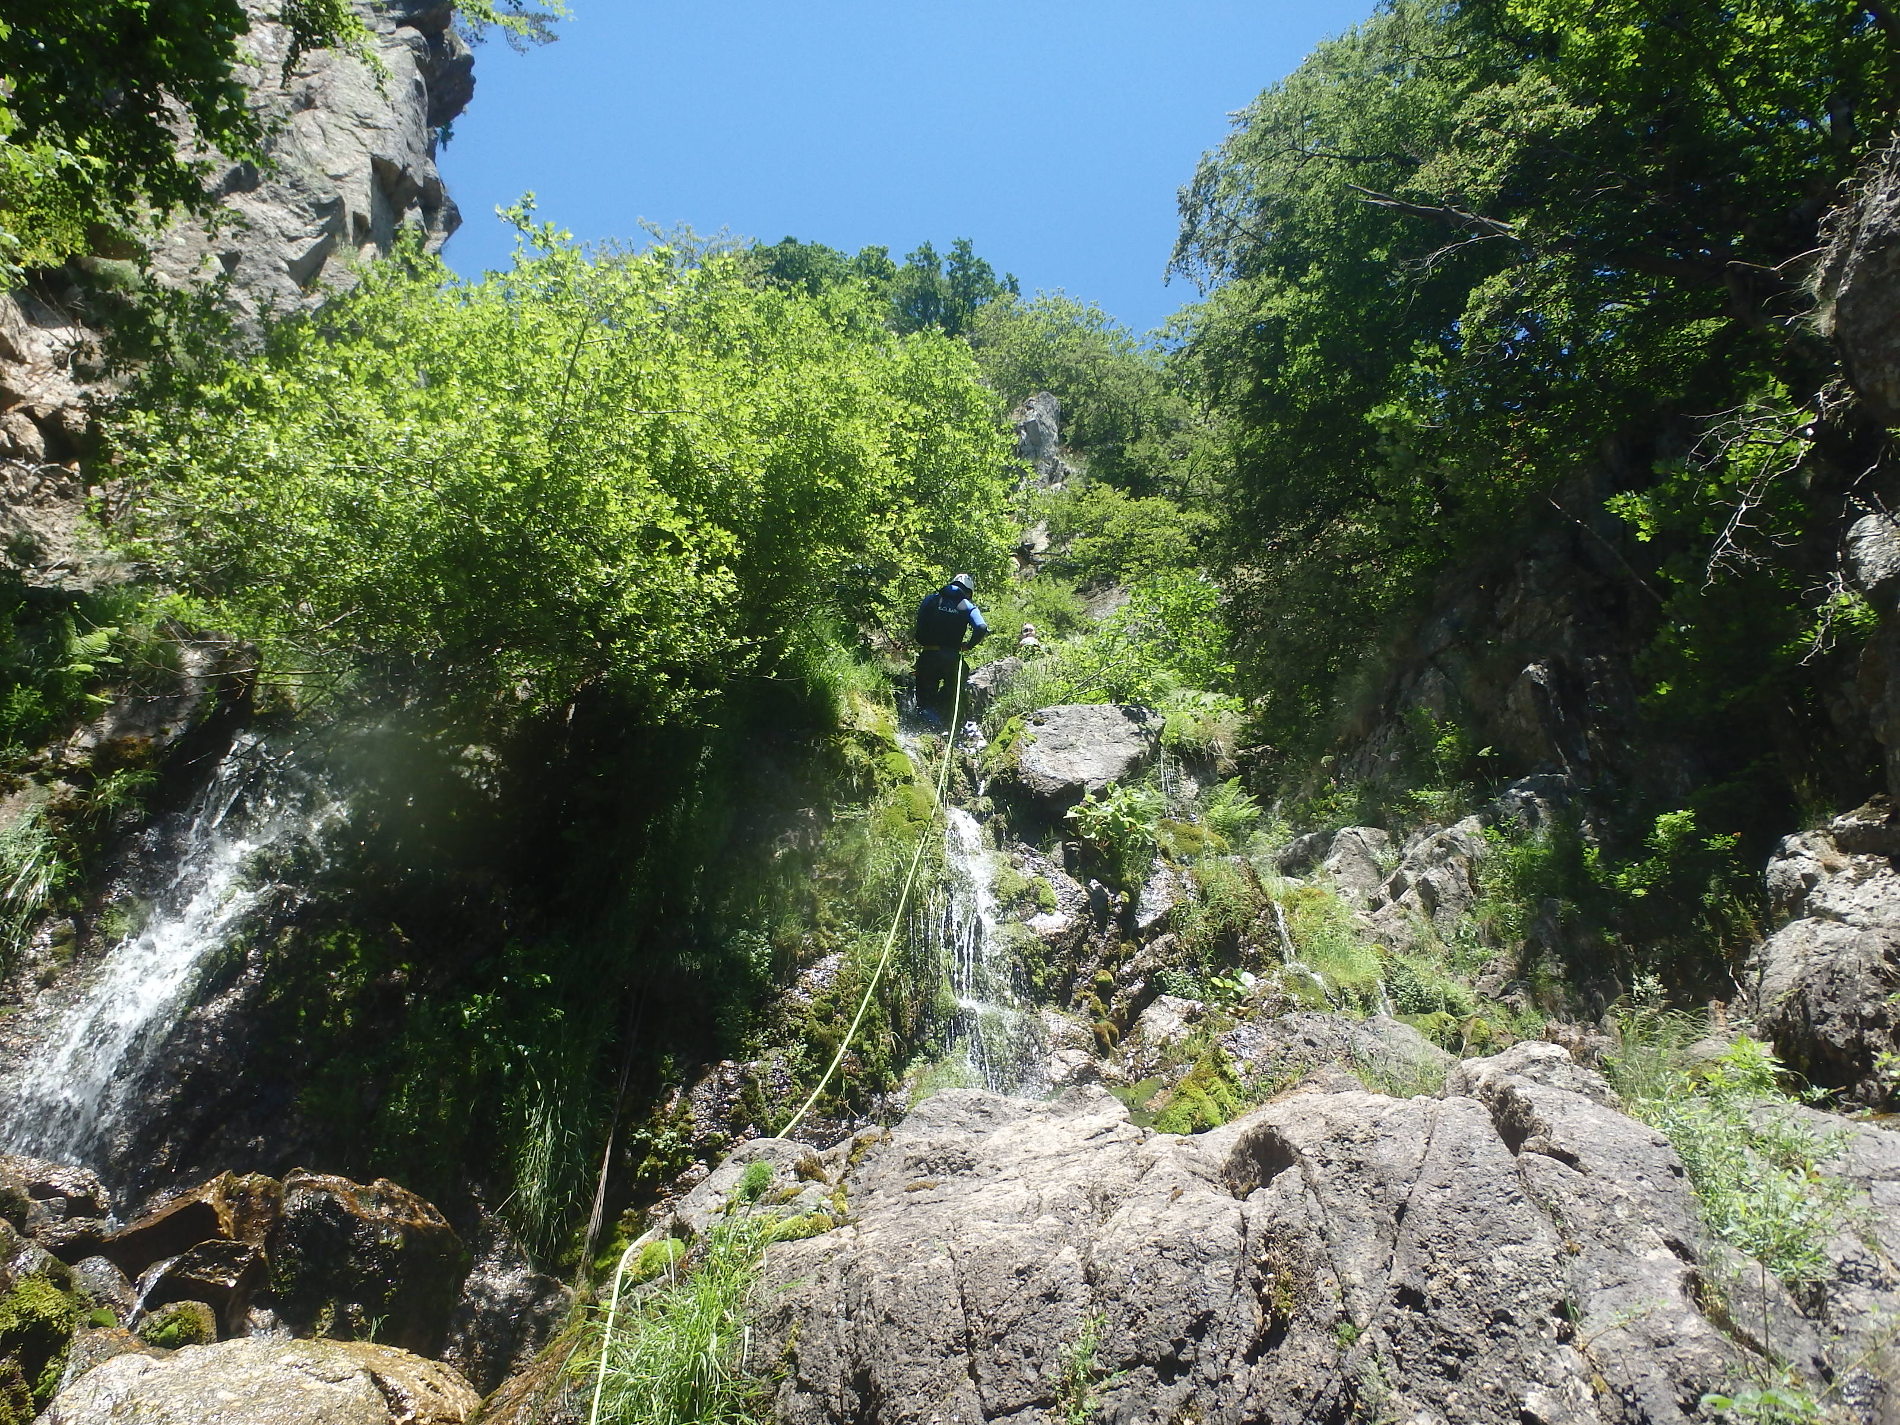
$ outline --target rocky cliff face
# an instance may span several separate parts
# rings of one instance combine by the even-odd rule
[[[1737,1390],[1776,1363],[1847,1404],[1855,1418],[1884,1418],[1876,1318],[1900,1303],[1890,1267],[1855,1275],[1866,1290],[1805,1305],[1706,1232],[1676,1152],[1653,1130],[1624,1116],[1605,1082],[1553,1044],[1529,1044],[1456,1068],[1440,1096],[1408,1099],[1312,1084],[1224,1127],[1190,1138],[1138,1129],[1118,1101],[1087,1087],[1039,1104],[956,1090],[926,1102],[888,1132],[866,1132],[818,1158],[796,1144],[753,1142],[740,1157],[769,1164],[785,1189],[847,1204],[848,1224],[770,1250],[763,1288],[770,1359],[780,1361],[776,1417],[789,1423],[1111,1419],[1129,1422],[1379,1419],[1446,1422],[1660,1422],[1702,1419],[1704,1393]],[[1870,1216],[1828,1242],[1829,1254],[1868,1265],[1870,1241],[1889,1237],[1900,1140],[1878,1128],[1855,1126],[1836,1172]],[[673,1219],[675,1231],[703,1229],[738,1176],[737,1159],[698,1189]]]
[[[384,74],[356,56],[330,51],[312,55],[287,76],[282,72],[289,36],[281,25],[262,21],[249,38],[255,62],[245,75],[260,103],[281,125],[271,145],[271,167],[231,164],[211,181],[221,205],[212,222],[186,222],[165,235],[154,256],[160,279],[181,285],[224,279],[235,310],[250,318],[312,304],[351,280],[351,265],[386,255],[404,231],[419,232],[430,251],[444,243],[461,221],[435,166],[436,134],[465,108],[473,93],[472,55],[452,27],[452,5],[445,0],[372,0],[359,6],[374,32],[372,51]]]
[[[432,251],[452,234],[460,219],[434,164],[437,132],[465,107],[473,93],[472,56],[453,30],[449,0],[357,0],[372,35],[374,65],[352,55],[320,51],[284,75],[288,38],[283,26],[260,20],[247,40],[254,60],[247,73],[259,107],[277,124],[268,166],[229,164],[211,182],[220,205],[210,219],[182,222],[155,241],[151,263],[158,280],[178,287],[220,281],[226,302],[243,325],[270,313],[312,306],[352,279],[352,264],[388,253],[403,231],[417,231]],[[98,364],[99,319],[87,282],[75,273],[53,273],[28,289],[0,295],[0,542],[6,561],[33,583],[67,586],[100,574],[79,517],[86,497],[103,493],[86,459],[91,453],[89,404],[108,379]]]

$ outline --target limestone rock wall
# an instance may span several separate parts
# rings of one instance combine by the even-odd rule
[[[337,51],[312,54],[285,76],[288,35],[281,25],[260,20],[247,40],[254,61],[245,71],[259,107],[278,123],[267,166],[228,164],[211,181],[220,204],[210,219],[183,221],[156,241],[151,264],[159,280],[182,287],[220,280],[225,301],[246,326],[269,313],[312,306],[353,280],[353,265],[388,253],[404,231],[419,231],[430,251],[440,247],[460,221],[434,162],[438,133],[473,97],[472,56],[452,28],[453,8],[446,0],[356,0],[373,36],[374,65]],[[35,584],[67,587],[98,576],[81,517],[86,498],[104,493],[87,459],[92,454],[90,401],[112,378],[100,367],[98,318],[83,285],[57,272],[20,291],[0,294],[0,558]]]

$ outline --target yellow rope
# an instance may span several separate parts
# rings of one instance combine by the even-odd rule
[[[917,873],[935,821],[935,813],[943,807],[949,769],[952,763],[960,706],[962,683],[961,655],[953,681],[953,701],[942,765],[935,785],[932,817],[920,833],[896,911],[885,940],[882,952],[852,1021],[834,1057],[817,1086],[776,1135],[781,1138],[790,1134],[816,1102],[838,1069],[866,1015],[873,996],[892,955],[897,935],[905,916]]]
[[[888,966],[935,819],[935,812],[943,808],[949,769],[952,764],[963,680],[960,655],[953,685],[953,704],[942,764],[934,789],[933,817],[920,834],[897,907],[879,959],[853,1019],[838,1050],[816,1088],[776,1135],[781,1138],[789,1134],[812,1108],[837,1071],[863,1021],[882,976]],[[623,1280],[634,1252],[641,1242],[637,1239],[622,1252],[615,1270],[589,1415],[589,1425],[597,1425]]]

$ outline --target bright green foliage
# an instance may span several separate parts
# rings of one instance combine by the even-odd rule
[[[908,255],[901,267],[892,261],[886,248],[869,246],[852,258],[825,245],[786,237],[775,245],[754,247],[742,254],[745,266],[773,283],[800,288],[812,296],[841,285],[858,286],[872,295],[892,328],[903,333],[932,330],[955,336],[967,332],[981,309],[1017,292],[1015,278],[1005,275],[1000,281],[989,263],[976,255],[969,238],[956,239],[946,259],[927,241]]]
[[[1101,860],[1110,883],[1135,893],[1146,880],[1156,849],[1155,824],[1164,810],[1159,794],[1139,786],[1117,783],[1098,795],[1092,793],[1066,814],[1079,837]]]
[[[1829,1270],[1823,1244],[1842,1223],[1851,1192],[1843,1181],[1824,1177],[1818,1170],[1841,1146],[1773,1107],[1790,1101],[1781,1086],[1781,1066],[1767,1046],[1743,1035],[1718,1057],[1699,1066],[1688,1065],[1682,1050],[1708,1028],[1699,1018],[1660,1010],[1653,981],[1644,998],[1618,1017],[1619,1050],[1610,1075],[1632,1114],[1661,1130],[1680,1154],[1711,1231],[1793,1286],[1820,1282]]]
[[[1206,484],[1200,464],[1208,449],[1203,430],[1206,421],[1157,349],[1144,346],[1098,307],[1060,294],[1039,293],[1033,300],[995,300],[978,309],[968,334],[987,379],[1012,406],[1039,391],[1054,393],[1061,405],[1063,443],[1082,461],[1092,479],[1138,494],[1166,493],[1179,497]]]
[[[763,1251],[776,1239],[776,1220],[770,1216],[732,1215],[719,1222],[698,1244],[690,1261],[639,1303],[631,1318],[618,1323],[608,1351],[601,1421],[625,1425],[751,1425],[763,1417],[765,1387],[759,1372],[765,1363],[746,1359],[751,1300]],[[591,1383],[599,1361],[598,1346],[590,1359],[578,1355],[572,1368],[576,1377]]]
[[[1177,264],[1216,286],[1188,323],[1188,358],[1231,423],[1230,555],[1249,664],[1268,694],[1271,735],[1293,738],[1329,705],[1341,675],[1376,654],[1386,619],[1405,608],[1447,558],[1469,558],[1547,505],[1545,495],[1595,461],[1609,436],[1631,441],[1638,480],[1686,415],[1737,409],[1785,390],[1799,408],[1830,374],[1831,360],[1798,320],[1810,304],[1800,259],[1817,247],[1817,221],[1890,109],[1895,61],[1889,26],[1874,6],[1768,0],[1660,13],[1643,0],[1394,1],[1358,30],[1320,47],[1296,73],[1259,97],[1185,193]],[[1760,447],[1709,454],[1722,490],[1748,487]]]
[[[0,833],[0,967],[11,967],[39,918],[51,907],[55,895],[72,873],[65,846],[49,825],[42,808],[34,807],[24,812]]]
[[[1056,1388],[1056,1403],[1063,1425],[1090,1425],[1099,1418],[1105,1402],[1102,1392],[1116,1382],[1121,1373],[1108,1371],[1099,1359],[1107,1322],[1104,1314],[1096,1313],[1087,1319],[1075,1339],[1062,1349],[1061,1366]]]
[[[1063,639],[1045,643],[1044,651],[986,709],[985,722],[993,731],[1033,708],[1068,703],[1115,703],[1173,709],[1184,714],[1179,732],[1191,725],[1210,735],[1221,735],[1227,703],[1181,702],[1188,694],[1228,688],[1234,675],[1219,586],[1203,575],[1177,571],[1141,581],[1130,589],[1128,601],[1107,617]]]
[[[966,349],[934,333],[893,336],[861,292],[842,286],[816,295],[755,286],[734,257],[683,269],[664,252],[591,261],[543,229],[512,272],[462,284],[418,254],[379,267],[317,319],[276,328],[263,355],[224,367],[176,407],[128,415],[117,434],[144,489],[141,521],[152,553],[214,608],[220,624],[258,638],[279,667],[342,662],[469,697],[556,706],[591,686],[660,717],[686,715],[740,674],[777,674],[842,623],[898,623],[945,567],[997,569],[1005,479],[1003,439]]]
[[[1132,496],[1117,486],[1092,480],[1075,488],[1053,492],[1033,502],[1033,512],[1047,521],[1055,551],[1047,564],[1049,572],[1073,578],[1086,588],[1120,584],[1197,570],[1206,565],[1215,518],[1205,511],[1164,495]]]

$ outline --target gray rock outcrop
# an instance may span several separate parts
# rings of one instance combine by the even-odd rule
[[[473,97],[472,55],[452,27],[452,8],[435,0],[382,0],[358,7],[373,33],[371,49],[385,74],[347,52],[325,51],[308,56],[285,78],[289,33],[276,22],[259,21],[246,41],[255,61],[242,75],[262,109],[280,124],[269,146],[270,165],[230,164],[210,181],[221,202],[216,229],[196,220],[171,229],[156,247],[153,266],[162,279],[182,286],[224,277],[236,311],[249,319],[310,304],[353,281],[352,264],[388,254],[403,231],[417,231],[430,251],[440,246],[461,221],[435,165],[436,135]]]
[[[772,1249],[767,1258],[765,1335],[784,1368],[775,1405],[786,1424],[1067,1419],[1080,1387],[1099,1395],[1103,1418],[1126,1422],[1378,1419],[1449,1422],[1690,1421],[1704,1392],[1746,1382],[1749,1352],[1704,1311],[1700,1272],[1707,1249],[1680,1161],[1661,1137],[1619,1113],[1605,1084],[1554,1045],[1528,1044],[1456,1071],[1445,1097],[1397,1099],[1360,1091],[1298,1093],[1195,1138],[1139,1130],[1107,1093],[1082,1087],[1042,1104],[953,1091],[923,1103],[879,1144],[856,1143],[841,1168],[851,1225]]]
[[[1819,283],[1822,300],[1820,324],[1832,337],[1851,381],[1870,411],[1885,425],[1900,425],[1900,146],[1891,146],[1868,163],[1859,198],[1835,213]]]
[[[453,7],[438,0],[357,0],[380,72],[353,55],[328,50],[308,55],[285,77],[288,31],[250,3],[256,21],[244,44],[255,61],[241,71],[255,105],[275,127],[267,166],[229,163],[214,173],[209,186],[218,203],[211,217],[181,222],[154,241],[151,268],[160,281],[177,287],[220,281],[224,299],[242,324],[253,326],[266,313],[309,308],[353,281],[355,264],[387,254],[405,231],[418,232],[427,251],[439,248],[460,221],[435,164],[437,133],[467,104],[473,93],[472,56],[452,28]],[[98,334],[82,288],[53,275],[37,287],[0,294],[0,539],[8,563],[33,584],[71,588],[97,584],[112,563],[85,518],[85,501],[110,495],[86,467],[92,453],[90,402],[111,380],[98,371]]]
[[[1900,880],[1891,857],[1900,847],[1900,820],[1884,798],[1833,820],[1827,828],[1783,839],[1765,874],[1771,901],[1786,921],[1754,954],[1758,1023],[1785,1061],[1818,1084],[1842,1090],[1853,1101],[1873,1106],[1892,1102],[1895,1085],[1880,1056],[1900,1052],[1900,1010],[1890,996],[1900,973]]]
[[[1016,455],[1033,469],[1033,483],[1050,488],[1060,487],[1077,472],[1061,445],[1061,408],[1058,399],[1048,391],[1031,394],[1010,416],[1016,435]]]
[[[128,1425],[389,1425],[464,1425],[481,1400],[452,1369],[393,1348],[360,1342],[244,1340],[181,1348],[168,1356],[127,1352],[105,1361],[62,1390],[38,1421],[38,1425],[96,1425],[107,1420]]]
[[[993,781],[999,793],[1019,795],[1045,815],[1058,815],[1088,795],[1141,775],[1156,754],[1160,718],[1149,710],[1108,704],[1078,704],[1041,708],[1025,717],[1013,743],[1003,750]]]

